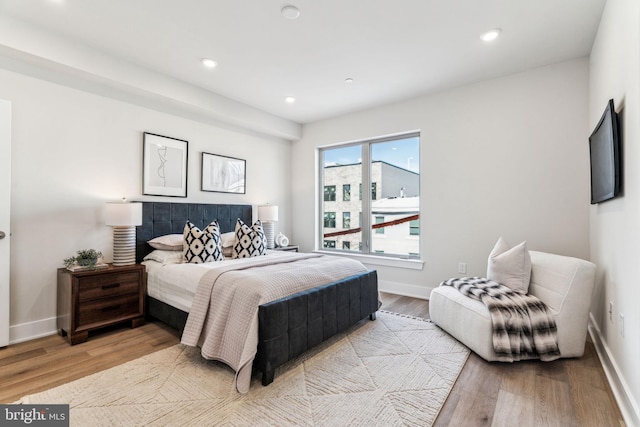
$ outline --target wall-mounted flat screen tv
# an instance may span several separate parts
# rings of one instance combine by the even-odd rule
[[[619,195],[621,186],[620,167],[620,138],[618,124],[618,116],[615,111],[613,100],[609,100],[606,108],[600,120],[589,138],[590,154],[591,184],[591,204],[596,204],[613,198]]]

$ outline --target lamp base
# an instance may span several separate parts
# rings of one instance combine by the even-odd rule
[[[272,249],[275,247],[274,242],[274,223],[272,222],[263,222],[262,225],[265,236],[267,240],[267,247],[268,249]]]
[[[131,265],[136,263],[135,252],[135,245],[136,229],[132,226],[113,226],[113,266],[122,266]]]

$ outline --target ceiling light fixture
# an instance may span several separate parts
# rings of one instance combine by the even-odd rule
[[[290,103],[294,103],[296,101],[295,97],[291,96],[287,96],[285,99],[286,102],[292,104]]]
[[[203,58],[201,61],[204,66],[208,68],[214,68],[217,66],[217,62],[211,59],[207,58]]]
[[[300,16],[300,12],[299,9],[292,5],[285,5],[281,10],[282,15],[286,18],[292,20],[296,19]]]
[[[501,33],[501,29],[497,28],[490,30],[482,34],[480,37],[483,41],[488,42],[495,40],[500,34]]]
[[[345,83],[353,83],[354,79],[352,78],[346,78],[345,81]]]

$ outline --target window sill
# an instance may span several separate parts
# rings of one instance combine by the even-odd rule
[[[416,270],[422,270],[424,265],[424,261],[415,259],[405,259],[375,255],[356,254],[347,252],[337,251],[315,250],[314,253],[327,254],[325,255],[341,256],[351,258],[359,261],[365,264],[376,266],[386,266],[393,267]]]

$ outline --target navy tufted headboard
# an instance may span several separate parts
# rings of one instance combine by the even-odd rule
[[[146,242],[152,238],[168,234],[182,234],[187,219],[203,230],[211,221],[217,220],[220,225],[222,232],[234,231],[237,218],[239,218],[248,224],[252,224],[252,205],[181,203],[157,202],[141,202],[143,206],[143,218],[141,226],[136,227],[136,261],[141,262],[144,257],[153,250]]]

